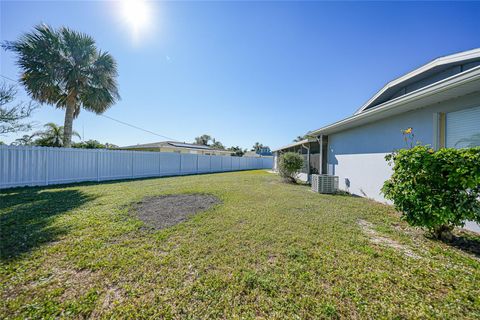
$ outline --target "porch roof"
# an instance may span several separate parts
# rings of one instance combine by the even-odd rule
[[[276,149],[272,150],[272,152],[275,152],[291,148],[297,146],[299,146],[306,143],[310,142],[314,142],[317,140],[313,139],[306,139],[286,145]]]

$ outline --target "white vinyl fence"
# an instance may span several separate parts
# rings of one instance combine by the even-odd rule
[[[262,169],[271,169],[273,164],[272,157],[264,157],[260,158],[205,155],[174,153],[95,149],[82,149],[12,146],[0,146],[0,189],[21,186],[37,186],[87,181],[103,181],[107,180],[184,175],[190,174]]]

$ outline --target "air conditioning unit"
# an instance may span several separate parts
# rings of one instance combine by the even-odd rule
[[[311,185],[312,191],[320,193],[329,194],[331,194],[337,192],[338,190],[339,179],[338,176],[335,176],[323,174],[312,174],[311,177]]]

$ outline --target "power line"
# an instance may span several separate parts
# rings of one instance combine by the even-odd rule
[[[162,135],[146,129],[144,129],[117,119],[102,114],[98,114],[101,116],[117,122],[133,128],[149,133],[157,136],[165,138],[169,140],[175,141],[179,141],[179,140],[166,136]]]
[[[1,77],[14,82],[19,83],[18,81],[6,76],[0,74],[0,78]]]
[[[179,140],[169,137],[159,134],[154,132],[137,126],[123,121],[121,120],[116,119],[112,117],[101,114],[98,114],[103,117],[119,123],[136,129],[139,130],[164,138],[165,138],[172,141],[179,141]],[[0,78],[1,77],[14,82],[19,83],[19,81],[13,79],[7,76],[3,75],[0,74]]]

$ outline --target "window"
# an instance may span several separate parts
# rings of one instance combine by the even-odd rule
[[[446,113],[445,144],[446,148],[460,148],[480,146],[480,107],[475,107],[454,112]]]

